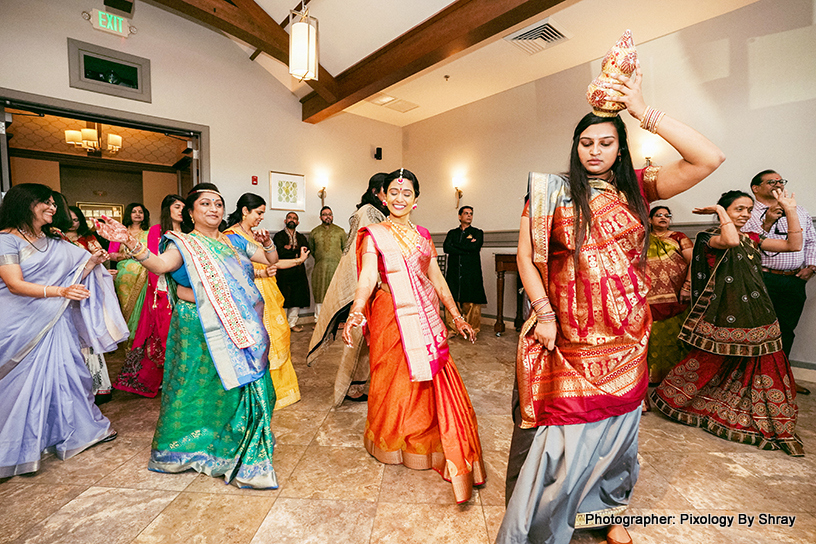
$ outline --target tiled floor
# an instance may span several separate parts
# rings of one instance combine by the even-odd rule
[[[293,335],[293,354],[304,400],[273,415],[276,437],[275,464],[281,488],[267,491],[241,490],[217,480],[190,472],[174,475],[151,473],[146,468],[153,429],[158,415],[159,401],[116,392],[112,402],[101,407],[120,434],[117,440],[94,447],[65,462],[49,457],[37,474],[12,478],[0,483],[0,542],[94,544],[161,543],[431,543],[490,543],[494,539],[504,511],[504,473],[512,426],[508,411],[517,336],[513,331],[497,339],[487,326],[475,346],[455,339],[451,348],[477,412],[489,482],[466,505],[456,506],[450,486],[433,471],[420,472],[381,464],[365,453],[361,439],[365,421],[365,405],[347,403],[335,411],[330,408],[339,341],[310,369],[304,363],[310,327]],[[635,543],[715,543],[816,542],[816,394],[799,397],[799,433],[809,454],[801,459],[729,442],[650,413],[643,417],[640,436],[641,473],[629,514],[666,514],[678,516],[673,526],[630,527]],[[794,526],[760,525],[757,517],[753,526],[679,523],[680,513],[711,516],[770,513],[796,516]],[[572,542],[596,543],[604,541],[603,532],[577,532]],[[121,365],[112,357],[113,373]]]

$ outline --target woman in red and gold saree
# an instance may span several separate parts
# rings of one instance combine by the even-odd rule
[[[649,384],[658,385],[666,375],[688,352],[688,347],[677,338],[686,315],[690,284],[687,279],[692,253],[692,242],[685,234],[670,230],[671,212],[667,206],[654,206],[650,212],[650,237],[647,255],[647,270],[651,283],[647,299],[651,311],[653,322],[648,348],[647,359],[649,371]]]
[[[368,452],[383,463],[402,464],[411,469],[434,469],[452,483],[456,503],[470,500],[473,485],[482,485],[486,480],[475,414],[468,395],[448,348],[446,327],[439,314],[439,300],[455,315],[458,332],[473,341],[473,330],[456,311],[456,306],[436,261],[436,251],[428,231],[411,223],[409,217],[419,188],[415,176],[402,168],[386,177],[386,201],[390,214],[386,221],[368,226],[358,232],[357,249],[359,283],[343,335],[347,346],[353,343],[352,328],[367,324],[371,373],[364,444]]]
[[[756,233],[738,233],[749,217],[754,202],[748,194],[738,191],[730,191],[722,196],[717,206],[695,210],[699,213],[718,212],[722,224],[699,234],[696,239],[692,269],[692,293],[694,302],[679,338],[694,347],[686,358],[672,370],[650,397],[659,410],[671,418],[685,424],[699,427],[719,437],[769,450],[781,449],[792,456],[804,456],[803,444],[795,432],[798,409],[795,400],[795,383],[789,362],[783,351],[779,324],[762,278],[760,248],[769,251],[795,251],[801,248],[802,234],[794,200],[781,193],[778,199],[785,210],[789,222],[788,239],[766,239]]]
[[[148,270],[145,298],[134,335],[132,348],[128,351],[121,372],[112,387],[151,398],[157,396],[161,388],[163,377],[166,345],[172,313],[172,308],[168,296],[167,279]],[[149,228],[147,236],[147,248],[155,254],[161,253],[159,247],[162,236],[169,231],[181,232],[182,212],[185,206],[183,196],[172,194],[164,197],[162,202],[160,223]]]
[[[496,541],[501,544],[526,543],[568,544],[575,528],[608,527],[608,544],[632,542],[623,525],[610,525],[609,517],[625,511],[638,476],[638,427],[648,382],[646,356],[651,318],[647,302],[649,283],[645,265],[648,212],[648,201],[671,197],[698,183],[724,160],[718,148],[694,130],[667,116],[649,114],[640,92],[640,69],[630,78],[621,76],[613,87],[621,96],[608,99],[623,103],[633,117],[643,120],[681,154],[681,161],[635,172],[629,152],[625,125],[617,115],[588,113],[574,130],[569,175],[529,174],[528,201],[521,221],[517,262],[522,283],[535,311],[522,328],[518,348],[513,412],[515,424],[507,470],[507,509]]]

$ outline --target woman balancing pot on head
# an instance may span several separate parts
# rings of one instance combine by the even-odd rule
[[[223,197],[212,183],[202,183],[193,187],[186,200],[184,230],[192,230],[187,234],[173,231],[165,234],[165,251],[157,256],[131,235],[124,226],[106,217],[98,227],[100,234],[127,247],[132,257],[153,273],[169,275],[170,293],[175,302],[168,335],[161,409],[152,447],[148,469],[160,472],[179,472],[191,469],[216,477],[240,487],[277,488],[277,482],[272,460],[275,439],[269,424],[276,396],[268,372],[268,338],[261,319],[263,300],[253,280],[252,261],[269,266],[275,263],[274,247],[268,237],[259,236],[256,244],[238,236],[221,234],[219,229],[224,213]]]
[[[134,334],[132,347],[127,354],[121,372],[112,387],[126,391],[147,397],[154,397],[159,393],[163,376],[166,344],[172,311],[168,296],[166,279],[148,270],[144,301]],[[169,231],[181,232],[182,213],[185,206],[183,196],[172,194],[164,197],[161,207],[160,224],[151,226],[147,233],[147,248],[155,254],[159,254],[159,246],[163,235]]]
[[[290,351],[290,330],[287,320],[286,311],[283,307],[284,299],[275,279],[275,269],[287,269],[301,264],[308,254],[308,249],[303,247],[299,258],[295,259],[277,260],[272,268],[258,263],[253,263],[254,280],[264,300],[263,322],[269,337],[269,369],[276,396],[275,409],[280,409],[299,401],[301,397],[296,374],[292,363]],[[223,233],[242,237],[249,242],[255,242],[256,233],[262,236],[269,234],[265,229],[256,230],[263,219],[266,211],[266,201],[259,195],[247,193],[239,198],[235,210],[227,219],[228,228]]]
[[[787,239],[766,239],[761,233],[739,233],[751,216],[753,198],[742,191],[730,191],[722,195],[716,206],[695,209],[693,213],[717,215],[720,224],[701,233],[696,237],[692,267],[692,307],[680,333],[680,339],[690,344],[693,348],[686,358],[672,370],[650,397],[660,411],[676,421],[698,427],[725,439],[755,445],[764,450],[780,449],[792,456],[804,456],[803,442],[795,433],[798,409],[795,400],[795,382],[789,362],[783,350],[779,324],[763,281],[760,250],[771,252],[799,251],[804,241],[793,195],[777,188],[773,193],[788,219]]]
[[[367,325],[371,368],[367,419],[364,444],[369,453],[383,463],[400,465],[419,470],[433,468],[452,484],[456,503],[470,500],[473,486],[485,483],[485,472],[475,414],[461,378],[448,350],[446,327],[438,312],[439,299],[454,317],[458,332],[471,341],[475,340],[473,330],[459,313],[436,260],[436,251],[427,229],[414,225],[409,219],[419,194],[419,184],[415,175],[407,170],[401,169],[388,175],[383,183],[386,191],[385,201],[389,214],[386,221],[363,228],[357,234],[358,285],[343,333],[345,344],[353,345],[353,328]]]
[[[692,187],[716,169],[724,159],[720,150],[696,131],[644,103],[641,91],[642,78],[631,36],[628,30],[603,61],[604,75],[592,84],[588,95],[595,111],[583,117],[574,130],[569,172],[566,176],[530,173],[527,201],[521,220],[517,262],[521,279],[535,311],[520,332],[517,366],[518,405],[514,407],[515,424],[507,473],[507,509],[497,539],[498,544],[524,542],[569,543],[575,528],[604,527],[593,514],[618,514],[625,511],[638,475],[637,446],[638,426],[648,382],[646,355],[651,322],[647,299],[649,284],[646,268],[648,201],[668,198]],[[658,134],[678,151],[683,159],[661,167],[633,170],[624,122],[615,114],[625,108],[644,128]],[[630,543],[631,539],[622,525],[608,526],[607,543]]]

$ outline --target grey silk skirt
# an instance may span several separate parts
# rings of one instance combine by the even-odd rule
[[[641,407],[631,412],[592,423],[558,426],[544,426],[538,428],[509,502],[496,542],[500,544],[569,544],[575,528],[593,528],[608,525],[608,517],[621,514],[626,508],[639,473],[638,454],[638,429],[641,416]]]

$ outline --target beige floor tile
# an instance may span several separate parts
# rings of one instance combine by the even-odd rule
[[[477,416],[477,419],[484,415],[495,416],[511,417],[512,383],[503,391],[495,391],[472,388],[468,387],[468,393]]]
[[[329,412],[318,431],[314,439],[314,444],[321,446],[339,446],[364,448],[363,441],[363,436],[365,431],[366,417],[366,413],[356,412]]]
[[[379,502],[400,503],[456,504],[452,484],[444,480],[439,473],[434,470],[413,470],[400,465],[385,465],[379,498]],[[478,489],[474,489],[472,497],[467,504],[480,504]]]
[[[508,456],[507,451],[492,451],[488,450],[483,452],[483,458],[487,472],[487,483],[478,490],[483,504],[493,506],[500,506],[504,509],[505,501],[505,484]]]
[[[221,495],[183,492],[134,540],[133,544],[179,543],[212,544],[244,544],[249,543],[274,502],[274,497]]]
[[[665,478],[668,484],[699,511],[710,509],[738,509],[744,511],[755,509],[769,510],[784,510],[785,506],[768,489],[765,481],[737,463],[711,453],[668,453],[644,452],[642,456],[646,462]]]
[[[354,448],[314,446],[308,447],[290,479],[282,486],[281,497],[297,498],[376,501],[379,494],[384,465],[369,455],[364,449]]]
[[[301,400],[276,412],[276,415],[293,412],[299,413],[302,412],[326,412],[332,408],[334,396],[334,387],[332,383],[331,385],[309,386],[300,386]]]
[[[117,430],[120,436],[138,436],[152,439],[159,416],[161,401],[160,396],[153,398],[147,398],[131,393],[119,391],[114,391],[115,402],[104,403],[100,408],[104,415],[110,419],[113,428]]]
[[[504,516],[505,510],[504,506],[493,506],[483,505],[483,508],[488,536],[488,541],[491,543],[495,542],[498,531]]]
[[[105,487],[140,489],[151,489],[171,491],[182,491],[196,478],[197,473],[190,471],[175,474],[155,472],[148,470],[151,448],[145,448],[107,476],[101,479],[97,485]]]
[[[477,419],[479,435],[483,451],[509,451],[510,442],[513,430],[513,424],[511,416],[482,416]]]
[[[32,483],[41,483],[91,486],[101,480],[150,445],[150,439],[142,437],[134,437],[122,436],[110,442],[97,444],[75,456],[63,461],[54,456],[50,456],[44,459],[38,472],[28,477]]]
[[[0,485],[0,543],[10,542],[26,532],[30,528],[42,521],[79,495],[85,490],[86,486],[54,485],[35,484],[26,482],[24,478],[17,478]]]
[[[327,411],[313,412],[309,412],[289,410],[290,406],[284,409],[275,413],[271,419],[271,426],[276,439],[276,444],[295,445],[309,445],[312,441],[326,416]]]
[[[754,447],[723,439],[713,435],[700,428],[687,426],[667,418],[653,408],[652,411],[643,415],[640,425],[638,443],[640,452],[689,452],[693,453],[706,452],[742,452],[749,451]]]
[[[640,455],[640,473],[630,501],[630,508],[647,508],[666,509],[686,511],[694,511],[693,505],[676,490],[661,473]]]
[[[378,503],[376,518],[370,542],[374,544],[426,544],[430,542],[437,543],[464,544],[489,544],[483,511],[481,505],[397,504],[396,503]]]
[[[367,544],[370,538],[377,506],[374,502],[361,501],[312,500],[302,499],[278,498],[250,544]]]
[[[150,490],[119,489],[98,487],[91,487],[41,523],[34,527],[16,541],[20,544],[123,544],[129,543],[177,496],[177,492]]]

